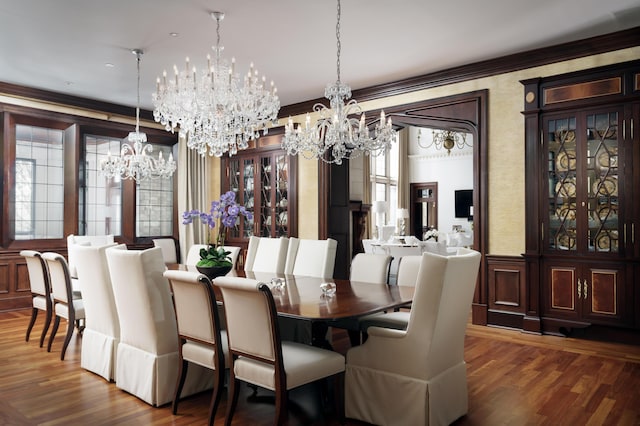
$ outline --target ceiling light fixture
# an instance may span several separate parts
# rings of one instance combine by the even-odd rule
[[[341,52],[340,29],[341,7],[340,0],[337,3],[337,22],[336,26],[337,48],[337,82],[327,85],[324,96],[330,101],[330,109],[321,103],[315,104],[313,110],[321,115],[315,125],[311,127],[311,116],[307,114],[304,128],[299,123],[296,128],[291,117],[285,127],[285,134],[282,145],[289,155],[301,154],[305,159],[320,159],[328,163],[342,164],[343,159],[355,158],[363,154],[379,155],[384,153],[395,139],[395,133],[393,129],[391,119],[386,120],[383,110],[380,114],[380,121],[376,124],[372,137],[366,122],[365,115],[355,100],[351,99],[351,88],[340,81],[340,56]],[[359,120],[350,116],[356,115],[362,113]]]
[[[212,63],[211,56],[207,55],[207,67],[202,76],[198,77],[195,66],[192,68],[187,57],[185,69],[180,70],[174,65],[174,78],[168,78],[165,70],[162,77],[157,79],[157,89],[153,96],[155,120],[165,126],[166,130],[173,132],[179,128],[179,137],[187,141],[187,146],[203,155],[207,154],[219,157],[228,152],[230,156],[236,154],[238,150],[247,149],[249,141],[256,139],[260,136],[259,132],[267,133],[268,127],[276,123],[280,104],[273,81],[268,88],[264,75],[260,78],[252,63],[248,73],[242,78],[235,73],[235,58],[229,63],[220,56],[223,48],[220,44],[220,21],[225,17],[223,12],[211,12],[211,16],[217,22],[215,56]]]
[[[139,182],[150,179],[161,178],[171,178],[176,169],[176,164],[171,153],[169,158],[166,162],[160,152],[157,160],[150,156],[154,148],[151,144],[146,144],[147,138],[145,133],[139,131],[140,93],[140,62],[143,51],[139,49],[135,49],[131,52],[136,55],[137,61],[137,93],[136,116],[136,125],[135,132],[130,132],[127,138],[130,144],[122,143],[119,157],[112,157],[110,152],[108,158],[101,163],[101,171],[108,178],[113,178],[119,176],[123,179],[133,179]]]
[[[449,130],[440,130],[432,129],[432,138],[430,142],[425,144],[426,143],[421,142],[422,129],[419,129],[417,138],[417,142],[420,147],[424,149],[428,149],[433,146],[437,150],[446,149],[449,156],[453,148],[463,149],[465,146],[472,147],[472,144],[466,141],[466,133],[462,132],[457,132]]]

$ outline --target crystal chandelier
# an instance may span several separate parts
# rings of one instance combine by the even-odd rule
[[[320,117],[315,126],[311,126],[311,116],[307,114],[304,127],[299,124],[295,127],[291,117],[285,127],[285,134],[282,145],[289,155],[301,154],[305,159],[320,159],[328,163],[342,164],[343,159],[354,158],[364,154],[380,155],[384,153],[395,139],[395,133],[393,129],[391,119],[386,120],[383,110],[380,114],[380,120],[376,125],[372,136],[367,126],[364,112],[359,120],[351,116],[359,114],[363,111],[355,100],[351,99],[351,88],[340,81],[340,55],[341,51],[340,28],[341,6],[338,0],[337,5],[337,22],[336,26],[337,46],[337,82],[327,85],[324,96],[330,101],[330,109],[320,103],[314,105],[313,110],[318,113]]]
[[[225,16],[220,12],[211,12],[211,17],[217,21],[215,56],[212,64],[211,56],[207,54],[207,67],[202,75],[198,76],[195,67],[191,68],[187,57],[185,69],[180,70],[174,65],[174,78],[168,78],[165,70],[162,77],[157,79],[157,87],[153,97],[155,120],[165,126],[166,130],[173,132],[178,128],[180,138],[187,141],[187,146],[203,155],[207,153],[219,157],[228,152],[230,156],[247,147],[249,142],[259,137],[260,130],[266,135],[269,126],[276,124],[280,103],[273,81],[268,88],[264,75],[260,78],[252,63],[248,73],[242,78],[235,73],[235,58],[229,64],[221,55],[223,48],[220,44],[220,22]]]
[[[140,93],[140,62],[143,51],[137,48],[131,52],[136,55],[137,61],[137,93],[136,116],[136,125],[135,132],[130,132],[127,138],[130,144],[122,143],[119,157],[112,157],[110,152],[108,158],[101,163],[101,171],[109,179],[119,176],[123,179],[133,179],[139,182],[150,179],[163,178],[171,178],[176,169],[176,164],[171,153],[169,159],[165,161],[160,151],[157,160],[150,156],[153,150],[153,145],[146,144],[147,138],[145,133],[139,131]]]
[[[434,146],[436,150],[446,149],[449,156],[453,148],[463,149],[465,146],[472,147],[470,143],[466,141],[466,133],[462,132],[457,132],[449,130],[432,130],[432,138],[431,142],[426,144],[421,142],[422,128],[418,132],[417,142],[420,147],[424,149],[427,149]]]

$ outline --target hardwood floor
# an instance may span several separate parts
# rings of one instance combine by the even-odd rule
[[[454,424],[460,425],[640,425],[640,346],[605,343],[550,336],[534,336],[514,331],[469,325],[465,345],[465,358],[468,364],[469,400],[469,413]],[[196,395],[181,402],[178,415],[173,416],[169,405],[154,409],[99,377],[80,368],[80,337],[74,334],[63,362],[58,358],[65,333],[58,333],[50,354],[37,345],[44,318],[38,319],[29,342],[24,342],[30,311],[0,313],[0,425],[72,425],[81,424],[104,425],[193,425],[206,424],[210,393]],[[338,425],[338,421],[331,411],[325,412],[320,404],[319,390],[315,387],[304,387],[292,393],[289,411],[289,424]],[[256,398],[244,385],[234,420],[234,425],[272,425],[274,409],[269,392],[260,389]],[[334,338],[335,349],[344,353],[349,346],[346,334],[339,332]],[[227,393],[223,393],[222,401],[216,417],[216,425],[223,425]],[[347,425],[362,425],[357,421],[347,420]]]

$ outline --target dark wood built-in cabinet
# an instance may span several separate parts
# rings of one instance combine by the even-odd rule
[[[527,268],[528,296],[524,328],[530,331],[567,333],[576,328],[586,328],[593,324],[639,329],[640,286],[634,283],[639,279],[640,210],[635,196],[640,189],[640,89],[636,83],[640,74],[640,60],[628,63],[560,76],[524,81],[525,97],[527,250],[525,255]]]
[[[286,237],[297,236],[296,210],[297,210],[295,171],[297,158],[289,156],[281,148],[282,132],[273,131],[253,142],[251,147],[231,157],[222,158],[222,191],[235,191],[237,202],[253,213],[252,220],[242,217],[235,229],[231,230],[225,242],[230,245],[239,245],[245,248],[250,236],[273,237]]]

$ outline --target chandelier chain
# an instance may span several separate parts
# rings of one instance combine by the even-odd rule
[[[341,53],[340,27],[341,9],[341,4],[339,0],[337,2],[337,20],[336,27],[337,49],[337,82],[340,83],[341,79],[341,65],[340,61]]]
[[[140,64],[142,52],[139,50],[135,50],[134,53],[136,54],[137,66],[137,91],[136,114],[136,133],[139,133],[139,124],[140,106],[139,108],[140,102],[140,73],[141,75],[140,68]]]

